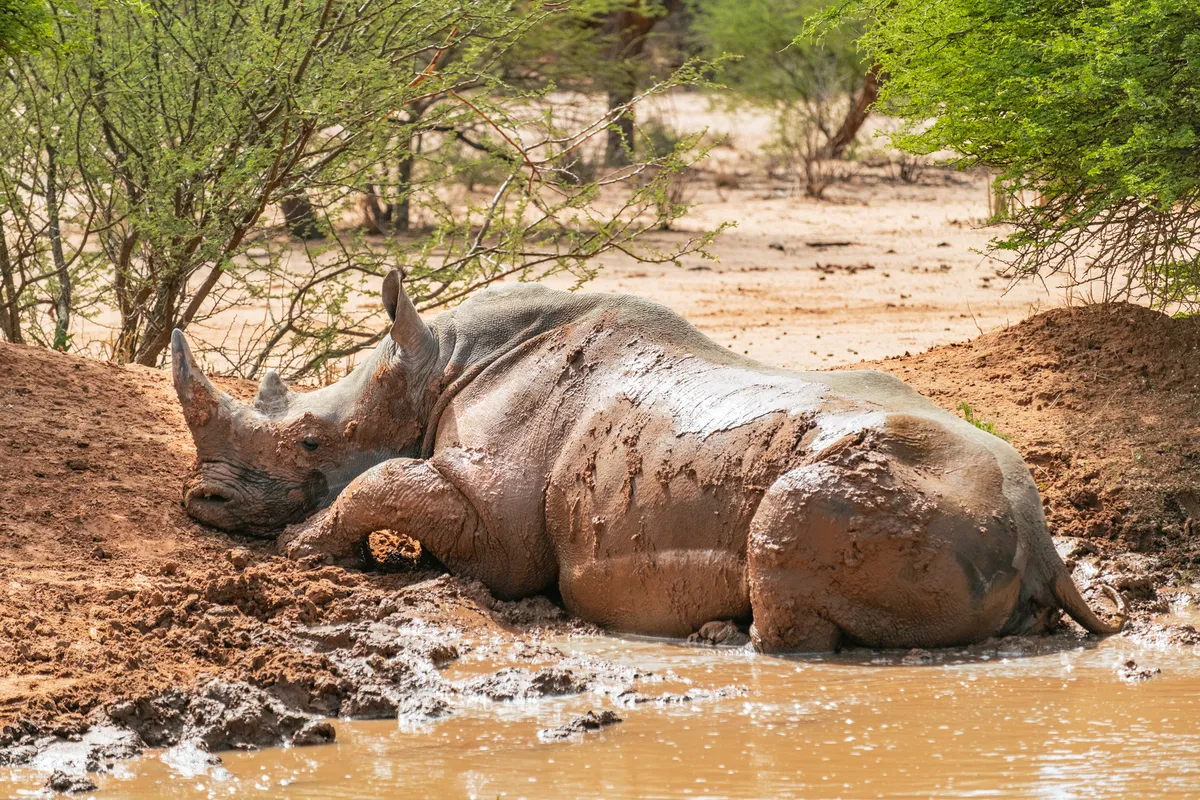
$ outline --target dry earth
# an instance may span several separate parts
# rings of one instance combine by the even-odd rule
[[[589,290],[628,292],[651,298],[682,314],[719,343],[768,363],[799,369],[821,368],[922,350],[941,344],[970,339],[985,331],[1015,323],[1041,309],[1062,305],[1069,299],[1065,293],[1028,280],[1012,286],[1001,274],[1003,265],[981,255],[989,239],[1003,231],[981,225],[987,214],[987,179],[946,169],[929,170],[919,185],[886,179],[886,172],[864,170],[858,176],[829,190],[827,202],[786,195],[785,185],[759,178],[747,178],[744,188],[725,193],[725,200],[709,185],[699,186],[691,213],[680,224],[683,232],[657,235],[675,239],[734,220],[738,224],[721,235],[713,249],[717,263],[692,255],[679,266],[640,264],[628,260],[608,259],[601,274],[587,285]],[[568,280],[552,278],[548,283],[567,287]]]

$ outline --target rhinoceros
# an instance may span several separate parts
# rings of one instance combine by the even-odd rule
[[[1092,634],[1119,631],[1088,608],[1053,545],[1035,484],[1019,454],[1006,442],[935,406],[899,379],[878,371],[797,372],[770,367],[722,348],[666,307],[625,294],[563,292],[528,283],[489,289],[424,323],[393,270],[382,284],[391,333],[347,378],[314,392],[293,392],[268,371],[252,404],[239,403],[206,380],[178,329],[172,337],[174,383],[197,450],[197,466],[183,489],[186,509],[197,520],[229,531],[278,536],[283,553],[348,559],[371,532],[387,529],[411,536],[453,573],[478,579],[500,598],[520,598],[557,588],[568,611],[613,631],[681,638],[716,620],[749,621],[752,641],[760,652],[829,651],[844,645],[897,648],[963,645],[993,636],[1046,632],[1064,610]]]

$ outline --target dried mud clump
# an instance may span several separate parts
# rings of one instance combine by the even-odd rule
[[[52,792],[67,794],[80,794],[94,791],[99,787],[87,777],[69,774],[62,771],[55,771],[46,782],[45,788]]]
[[[423,550],[419,542],[404,535],[390,530],[382,530],[371,533],[363,543],[362,558],[367,568],[387,573],[396,573],[411,572],[421,569],[437,568],[436,561]]]
[[[736,647],[744,646],[750,642],[750,638],[746,633],[739,629],[733,621],[715,621],[704,624],[699,630],[688,637],[688,643],[701,644],[720,645]]]
[[[546,743],[566,740],[574,738],[584,734],[597,732],[606,727],[620,723],[624,721],[614,711],[608,710],[598,712],[589,710],[586,714],[574,718],[564,725],[539,731],[538,738],[541,742]]]
[[[1138,683],[1150,680],[1161,675],[1161,669],[1157,668],[1141,668],[1136,661],[1132,659],[1127,659],[1117,670],[1119,677],[1123,680],[1130,683]]]

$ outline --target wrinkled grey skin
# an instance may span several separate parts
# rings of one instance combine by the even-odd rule
[[[1052,545],[1035,485],[1019,455],[1008,445],[940,409],[893,377],[877,372],[801,373],[775,369],[730,353],[662,306],[629,296],[557,292],[533,284],[491,289],[424,324],[392,272],[384,283],[384,302],[394,322],[388,339],[346,379],[312,394],[291,394],[270,374],[250,408],[214,390],[195,367],[181,333],[172,338],[176,386],[197,445],[198,469],[184,490],[188,513],[220,528],[266,534],[294,522],[279,539],[282,552],[347,557],[374,530],[389,529],[410,535],[455,573],[479,578],[500,598],[523,597],[557,585],[569,611],[614,630],[683,637],[716,620],[752,620],[751,638],[762,651],[822,651],[850,643],[879,647],[948,647],[1002,634],[1045,631],[1064,609],[1092,633],[1116,632],[1087,607]]]
[[[189,514],[199,521],[226,530],[273,537],[288,523],[298,521],[330,503],[350,481],[374,465],[394,457],[416,455],[427,405],[421,391],[409,391],[413,375],[426,382],[435,366],[436,353],[422,349],[423,338],[407,351],[391,338],[386,338],[364,363],[338,383],[309,393],[290,392],[273,370],[266,373],[253,404],[248,406],[215,389],[196,365],[181,330],[172,334],[173,378],[197,451],[197,468],[184,486],[184,504]],[[400,313],[419,326],[419,318],[407,299]],[[399,276],[393,276],[393,298],[399,294]]]

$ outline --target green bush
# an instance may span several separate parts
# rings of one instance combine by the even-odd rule
[[[994,423],[985,420],[977,416],[973,407],[967,401],[960,401],[957,407],[965,421],[982,431],[1002,439],[1007,439],[1007,437],[997,432]]]
[[[1200,303],[1200,55],[1200,5],[1193,0],[848,0],[826,16],[867,26],[860,44],[888,75],[879,104],[908,123],[894,142],[913,154],[955,150],[961,165],[985,167],[998,173],[998,190],[1008,196],[1013,231],[992,241],[994,250],[1020,273],[1066,273],[1076,281],[1100,280],[1096,287],[1106,299],[1139,294],[1160,305]]]
[[[49,17],[45,4],[42,0],[0,0],[0,54],[12,55],[35,47],[50,37]]]
[[[805,39],[793,41],[794,33],[826,8],[829,0],[695,0],[693,7],[693,30],[712,58],[727,54],[736,58],[723,65],[722,78],[731,91],[725,98],[735,106],[747,105],[765,109],[773,115],[775,130],[768,154],[802,180],[807,195],[820,197],[833,176],[823,163],[833,155],[833,143],[842,126],[845,109],[863,83],[867,67],[854,42],[855,30],[851,27],[832,32],[819,42]]]

